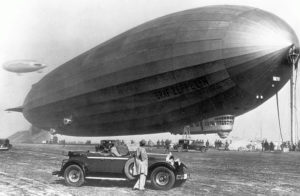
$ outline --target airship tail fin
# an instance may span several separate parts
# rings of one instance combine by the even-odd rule
[[[17,112],[23,112],[23,106],[18,106],[20,107],[11,108],[4,110],[10,112],[12,111]]]

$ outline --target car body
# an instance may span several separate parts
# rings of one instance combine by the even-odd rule
[[[6,151],[12,148],[12,146],[9,141],[9,139],[0,139],[0,151]]]
[[[128,155],[120,157],[116,157],[106,154],[98,152],[80,151],[71,151],[68,153],[69,159],[63,160],[60,171],[55,171],[51,174],[64,177],[67,185],[74,186],[80,186],[84,183],[86,179],[113,180],[135,180],[137,176],[133,176],[134,157],[134,153],[130,152]],[[152,186],[156,189],[167,190],[177,185],[183,184],[188,179],[187,167],[183,163],[177,162],[172,163],[166,161],[166,154],[162,154],[148,153],[148,172],[147,179],[151,180]]]
[[[207,149],[203,141],[194,140],[186,139],[180,139],[178,142],[178,144],[174,146],[174,149],[178,151],[178,152],[192,150],[198,150],[196,151],[206,152]]]

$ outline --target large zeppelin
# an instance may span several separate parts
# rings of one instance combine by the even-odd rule
[[[55,129],[57,133],[65,135],[84,136],[99,136],[145,134],[165,132],[178,132],[184,126],[201,120],[223,115],[229,115],[238,116],[257,107],[277,92],[289,80],[293,68],[288,58],[292,46],[298,49],[299,45],[297,37],[291,27],[277,16],[262,10],[250,7],[240,6],[225,6],[211,6],[188,10],[161,17],[138,26],[123,33],[103,43],[65,63],[48,74],[32,87],[26,98],[22,107],[25,118],[35,126],[46,130]]]

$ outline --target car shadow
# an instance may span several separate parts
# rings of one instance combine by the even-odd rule
[[[117,187],[128,188],[132,188],[134,185],[135,181],[118,181],[100,180],[86,180],[86,181],[82,186],[102,187]],[[65,179],[59,179],[54,181],[50,184],[60,184],[66,186],[67,186],[64,180]]]
[[[84,186],[104,187],[117,187],[128,188],[132,188],[134,185],[135,181],[117,181],[101,180],[86,180],[86,184],[85,182]]]
[[[88,187],[113,187],[128,188],[132,188],[136,182],[137,181],[118,181],[100,180],[86,180],[86,182],[81,186]],[[59,179],[49,183],[52,184],[59,184],[65,186],[67,186],[64,180],[65,179]],[[149,182],[146,182],[145,187],[147,189],[152,189]]]

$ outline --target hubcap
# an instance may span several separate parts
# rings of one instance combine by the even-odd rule
[[[159,172],[158,174],[157,172],[156,178],[155,180],[158,185],[163,186],[168,184],[170,179],[169,180],[170,176],[169,173],[165,172]]]
[[[70,171],[68,176],[70,181],[74,183],[79,181],[80,177],[80,172],[77,170],[72,170]]]

